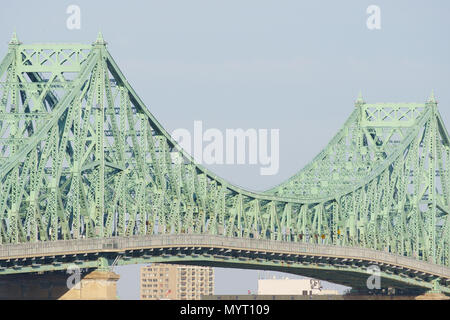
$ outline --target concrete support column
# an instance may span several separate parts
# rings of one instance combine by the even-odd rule
[[[415,300],[450,300],[450,297],[449,297],[442,293],[429,291],[422,295],[416,297]]]
[[[118,274],[109,271],[95,270],[83,277],[78,285],[69,290],[63,295],[58,299],[63,300],[113,300],[117,299],[117,282],[120,277]]]
[[[81,274],[80,280],[76,285],[69,289],[68,282],[69,274],[63,273],[27,274],[6,275],[0,277],[0,299],[33,300],[54,300],[58,299],[65,300],[112,300],[117,299],[116,286],[118,280],[120,276],[113,272],[100,270],[96,270],[85,274]]]

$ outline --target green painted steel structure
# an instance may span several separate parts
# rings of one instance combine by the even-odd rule
[[[6,56],[0,64],[0,244],[158,234],[201,234],[371,248],[450,267],[449,193],[450,149],[449,137],[432,95],[426,103],[389,103],[367,104],[359,97],[347,122],[321,153],[294,177],[264,193],[250,192],[230,184],[195,162],[170,136],[152,115],[127,81],[107,49],[101,34],[92,45],[72,44],[21,44],[14,33]]]

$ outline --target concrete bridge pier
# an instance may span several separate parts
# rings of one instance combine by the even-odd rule
[[[81,279],[79,283],[57,299],[64,300],[117,300],[117,282],[121,276],[111,271],[98,269],[88,273]]]
[[[416,297],[415,299],[418,300],[450,300],[450,297],[447,296],[441,291],[438,279],[436,279],[433,281],[433,289],[426,292],[422,295]]]
[[[117,299],[116,286],[117,282],[120,277],[119,275],[108,270],[96,269],[85,272],[75,273],[67,273],[66,271],[37,274],[24,274],[6,275],[0,277],[0,299],[29,300],[110,300]]]

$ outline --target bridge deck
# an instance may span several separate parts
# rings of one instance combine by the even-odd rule
[[[230,250],[260,251],[282,255],[299,255],[360,260],[382,265],[388,265],[415,271],[444,279],[450,279],[450,268],[389,253],[363,248],[323,245],[255,239],[243,239],[220,236],[200,235],[151,235],[147,236],[140,236],[71,240],[63,240],[57,241],[0,245],[0,260],[19,259],[48,256],[65,255],[85,253],[116,252],[134,251],[144,249],[193,246],[207,248],[224,248]]]

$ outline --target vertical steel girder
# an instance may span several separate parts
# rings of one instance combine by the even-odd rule
[[[0,243],[11,243],[166,233],[217,234],[235,237],[265,238],[274,240],[358,246],[387,251],[449,266],[449,187],[450,147],[448,135],[439,113],[433,95],[425,104],[409,103],[367,104],[360,97],[356,102],[354,111],[339,132],[316,158],[292,178],[265,193],[252,193],[230,184],[195,162],[170,136],[152,115],[131,87],[106,48],[106,44],[100,35],[92,45],[23,45],[15,37],[11,40],[8,53],[0,65]]]

